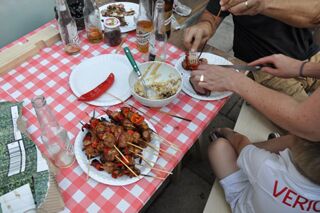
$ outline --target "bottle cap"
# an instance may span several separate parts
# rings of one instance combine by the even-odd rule
[[[120,26],[120,23],[119,19],[118,19],[114,17],[109,17],[107,18],[106,18],[104,22],[104,26],[108,28],[115,28]]]

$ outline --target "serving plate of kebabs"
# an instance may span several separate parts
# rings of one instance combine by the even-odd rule
[[[92,117],[87,123],[83,123],[82,129],[77,136],[75,142],[75,156],[80,166],[87,175],[97,181],[105,184],[119,186],[133,183],[145,176],[150,176],[148,174],[158,158],[160,147],[160,142],[157,137],[152,136],[155,130],[152,124],[141,115],[128,107],[122,107],[118,111],[105,110],[105,115],[98,117]]]

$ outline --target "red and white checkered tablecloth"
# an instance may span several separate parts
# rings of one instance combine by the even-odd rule
[[[88,115],[83,112],[93,113],[94,107],[78,101],[76,97],[72,92],[68,83],[71,70],[82,61],[98,55],[111,53],[115,49],[105,44],[91,44],[87,42],[84,33],[80,34],[82,50],[80,54],[71,56],[64,53],[61,41],[48,48],[44,48],[41,52],[12,70],[0,77],[0,100],[15,101],[24,101],[23,115],[28,120],[28,131],[38,146],[42,149],[39,126],[30,99],[37,95],[44,95],[59,121],[67,130],[73,143],[81,127],[79,120],[88,121]],[[76,161],[71,168],[62,169],[57,176],[57,180],[62,193],[65,204],[65,212],[138,212],[161,185],[161,180],[150,178],[143,178],[137,182],[126,186],[111,186],[99,183],[92,179],[87,180],[85,174]],[[200,101],[190,97],[182,92],[174,102],[161,109],[193,120],[189,122],[176,119],[152,109],[144,107],[131,98],[127,102],[157,119],[160,123],[154,124],[158,134],[177,145],[183,152],[178,152],[162,144],[161,148],[165,149],[169,155],[160,155],[155,167],[163,168],[168,171],[172,171],[209,123],[216,115],[227,99],[216,101]],[[168,43],[168,62],[174,65],[184,53],[172,45]],[[131,49],[134,56],[138,61],[141,56],[135,46],[135,32],[130,32],[125,44]],[[24,42],[27,37],[49,25],[55,25],[54,20],[13,43]],[[6,49],[13,44],[9,44],[1,50]],[[165,128],[160,124],[166,124]]]

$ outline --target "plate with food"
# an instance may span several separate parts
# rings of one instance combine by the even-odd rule
[[[160,142],[153,134],[154,129],[153,125],[138,113],[127,107],[123,107],[118,111],[105,110],[106,115],[95,118],[91,118],[89,122],[83,125],[82,129],[77,136],[74,145],[76,158],[80,166],[87,175],[97,181],[108,185],[121,186],[133,183],[139,180],[144,176],[148,176],[148,174],[158,158],[160,146]]]
[[[218,100],[229,96],[233,93],[228,91],[222,92],[211,92],[205,89],[201,88],[197,88],[190,79],[191,74],[192,70],[195,70],[201,64],[205,64],[228,65],[232,65],[232,63],[224,58],[211,53],[205,53],[205,52],[201,54],[201,57],[198,61],[198,54],[200,53],[195,53],[195,55],[189,55],[188,53],[180,58],[176,63],[175,68],[181,72],[183,81],[182,89],[185,93],[194,98],[201,100]]]
[[[131,31],[136,29],[136,23],[135,19],[137,18],[139,11],[139,5],[135,3],[127,2],[119,2],[115,3],[110,3],[99,7],[101,20],[104,21],[106,17],[114,17],[119,19],[120,23],[120,31],[123,33]]]
[[[84,60],[73,69],[69,78],[69,84],[72,91],[78,98],[78,100],[86,102],[89,104],[97,106],[109,106],[118,104],[131,96],[129,85],[127,84],[129,75],[131,72],[132,68],[128,60],[124,55],[114,54],[106,54],[97,56]]]

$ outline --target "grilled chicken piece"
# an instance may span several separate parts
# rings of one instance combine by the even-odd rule
[[[206,96],[210,96],[211,92],[208,90],[204,88],[197,86],[199,85],[195,82],[194,78],[191,78],[190,76],[189,81],[190,83],[195,92],[199,95]]]

